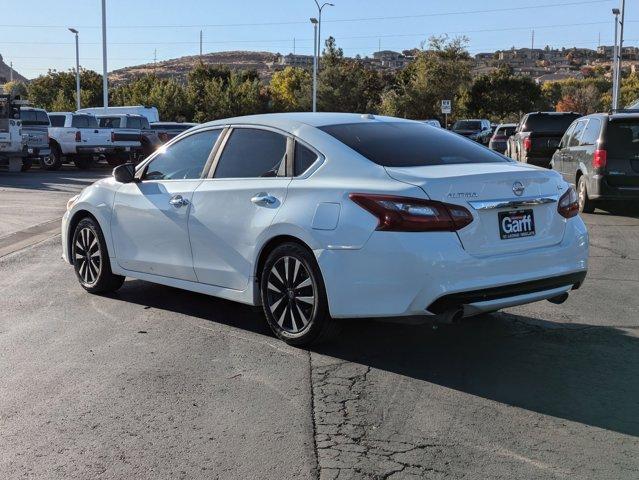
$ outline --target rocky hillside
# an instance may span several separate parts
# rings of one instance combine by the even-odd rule
[[[3,60],[2,55],[0,55],[0,85],[10,81],[11,75],[10,70],[10,66],[6,64]],[[17,81],[27,82],[27,79],[14,70],[13,73],[13,79]]]
[[[125,82],[149,74],[154,74],[162,78],[173,78],[181,81],[185,81],[189,71],[195,67],[200,60],[206,65],[223,65],[235,70],[250,69],[256,69],[263,79],[269,79],[274,70],[275,53],[267,52],[234,51],[203,54],[205,55],[186,56],[174,59],[124,68],[110,72],[109,77],[110,81],[115,84]]]

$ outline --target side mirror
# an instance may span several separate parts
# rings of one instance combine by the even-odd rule
[[[130,183],[135,181],[135,166],[131,163],[125,163],[114,168],[113,173],[114,178],[117,182],[122,183]]]

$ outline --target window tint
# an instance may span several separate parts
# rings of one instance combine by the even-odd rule
[[[24,110],[20,109],[20,118],[22,121],[23,125],[49,125],[49,119],[47,113],[43,111],[39,110]]]
[[[142,127],[140,118],[136,117],[128,117],[127,122],[127,128],[137,129],[141,129]]]
[[[72,122],[72,127],[79,128],[99,128],[96,117],[88,115],[73,115]]]
[[[483,125],[481,121],[470,121],[464,120],[455,122],[452,128],[454,130],[481,130]]]
[[[249,178],[277,176],[279,170],[286,155],[286,137],[271,131],[246,128],[238,128],[233,131],[226,144],[215,171],[214,178]]]
[[[319,127],[324,131],[362,155],[377,164],[390,167],[406,167],[451,164],[508,162],[504,157],[472,141],[443,129],[433,129],[419,123],[407,122],[373,122],[369,123],[342,124]]]
[[[221,131],[220,129],[216,129],[197,133],[189,136],[170,146],[163,152],[158,154],[149,164],[143,179],[150,180],[195,179],[200,177],[212,149]]]
[[[50,115],[51,126],[54,127],[64,127],[65,120],[65,116],[63,115]]]
[[[318,155],[314,152],[297,141],[295,145],[294,162],[294,175],[297,176],[302,174],[318,159]]]
[[[586,121],[579,121],[576,125],[570,138],[568,141],[568,147],[574,147],[579,145],[579,142],[580,136],[584,129],[586,124]]]
[[[588,121],[581,138],[580,145],[595,145],[599,137],[600,130],[601,124],[600,120],[596,118],[592,118],[588,120]]]
[[[582,115],[570,113],[542,113],[538,114],[529,114],[521,131],[533,131],[543,133],[547,133],[562,134],[574,120],[580,117]]]
[[[119,128],[120,126],[121,121],[120,117],[100,117],[99,119],[98,117],[99,126],[103,128]]]
[[[606,136],[606,147],[609,158],[625,157],[626,158],[631,157],[636,158],[639,154],[639,119],[625,119],[621,120],[615,120],[609,121]]]
[[[567,129],[562,138],[558,147],[559,148],[567,148],[568,144],[568,142],[573,132],[577,122],[575,122]]]

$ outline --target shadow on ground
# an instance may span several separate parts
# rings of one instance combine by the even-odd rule
[[[626,331],[611,327],[559,323],[527,317],[501,313],[466,320],[460,324],[440,326],[436,331],[429,325],[413,326],[367,320],[344,320],[341,334],[331,342],[314,348],[315,352],[450,388],[459,391],[539,413],[639,437],[639,339]],[[134,280],[129,282],[111,298],[199,318],[264,335],[268,335],[259,310],[215,298]]]
[[[0,187],[34,190],[49,191],[68,191],[68,187],[78,187],[83,188],[93,183],[97,180],[111,175],[112,168],[107,165],[99,165],[94,168],[87,170],[79,170],[75,167],[65,166],[60,170],[54,171],[49,171],[37,168],[24,172],[9,172],[5,170],[0,170]]]

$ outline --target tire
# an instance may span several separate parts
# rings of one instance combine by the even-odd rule
[[[93,157],[77,156],[73,158],[73,161],[76,167],[81,170],[87,170],[91,168],[93,166],[94,162]]]
[[[595,209],[594,202],[588,198],[586,178],[582,174],[579,178],[577,185],[577,189],[579,210],[580,213],[593,213]]]
[[[25,158],[22,160],[22,164],[21,171],[27,171],[32,167],[33,163],[33,159],[31,158]]]
[[[62,165],[62,153],[60,148],[56,143],[51,146],[51,152],[49,156],[43,157],[40,158],[40,164],[41,168],[48,170],[59,170]]]
[[[322,276],[314,256],[310,251],[296,243],[285,243],[274,249],[269,255],[260,274],[260,291],[264,314],[269,325],[276,336],[288,344],[295,346],[303,346],[329,339],[336,334],[338,322],[330,318],[325,288]]]
[[[71,246],[71,255],[76,275],[81,286],[90,293],[98,294],[112,292],[120,288],[125,280],[124,276],[112,274],[107,247],[101,229],[95,220],[89,217],[84,217],[77,225],[74,231]]]

